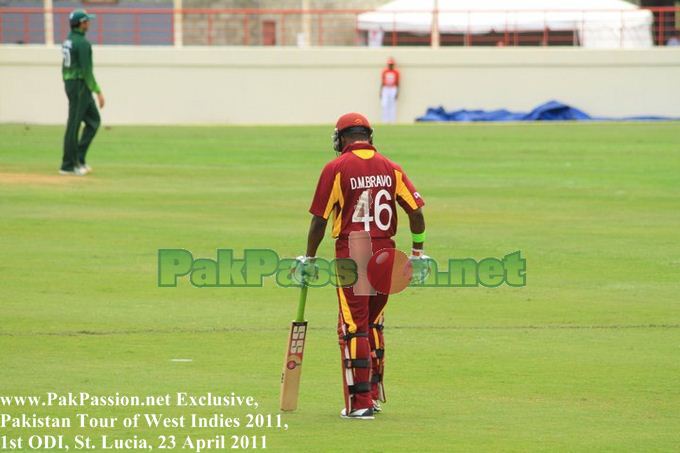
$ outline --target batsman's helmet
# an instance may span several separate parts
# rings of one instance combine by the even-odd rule
[[[354,112],[343,114],[338,118],[333,136],[333,149],[337,152],[341,152],[341,138],[343,133],[351,129],[360,128],[366,131],[369,137],[369,142],[372,143],[373,137],[373,130],[368,120],[364,115]]]

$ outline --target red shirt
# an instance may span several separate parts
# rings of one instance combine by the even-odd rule
[[[382,86],[395,87],[399,87],[399,71],[394,69],[391,70],[387,68],[382,71]]]
[[[395,236],[397,228],[396,200],[406,212],[412,212],[425,204],[422,198],[401,168],[396,164],[378,153],[374,147],[366,143],[355,143],[346,147],[340,156],[327,164],[322,171],[310,209],[311,214],[328,219],[332,212],[334,216],[332,237],[347,237],[351,231],[368,230],[371,237],[382,238]]]

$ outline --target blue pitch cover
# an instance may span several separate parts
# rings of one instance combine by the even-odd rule
[[[428,108],[424,116],[415,119],[420,122],[491,122],[514,121],[584,121],[591,120],[606,121],[629,120],[651,121],[658,120],[676,120],[680,118],[676,118],[657,116],[643,116],[616,118],[600,117],[594,117],[572,106],[558,101],[553,100],[538,106],[529,112],[513,112],[505,109],[491,110],[464,110],[447,111],[442,107]]]

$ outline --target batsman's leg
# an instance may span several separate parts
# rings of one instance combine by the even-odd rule
[[[389,296],[378,292],[370,297],[369,302],[369,340],[371,351],[371,395],[374,402],[374,410],[378,411],[382,410],[377,402],[386,402],[386,397],[384,387],[385,353],[385,344],[383,332],[384,324],[384,313]],[[373,244],[374,250],[394,248],[396,244],[390,239],[376,239]]]
[[[371,366],[371,391],[372,399],[376,401],[386,402],[386,397],[384,387],[385,355],[385,346],[383,332],[384,324],[384,316],[382,315],[374,322],[369,324],[370,330],[370,335],[371,357],[372,361]]]
[[[343,388],[346,413],[350,414],[353,410],[372,408],[370,373],[370,348],[368,328],[368,296],[354,296],[351,288],[338,288],[340,308],[338,332],[342,363],[343,379]]]

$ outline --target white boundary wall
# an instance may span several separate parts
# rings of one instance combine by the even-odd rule
[[[504,108],[526,110],[550,99],[563,101],[597,116],[661,115],[680,117],[680,49],[663,48],[644,50],[589,50],[574,48],[405,49],[325,48],[314,49],[230,48],[183,48],[94,46],[95,74],[108,102],[102,114],[104,124],[329,124],[346,111],[361,111],[377,122],[380,116],[379,95],[380,72],[388,56],[394,57],[402,74],[402,91],[399,98],[398,121],[409,124],[429,106],[443,105],[448,109]],[[59,47],[0,46],[0,122],[51,124],[65,124],[67,105],[60,73],[61,55]]]

